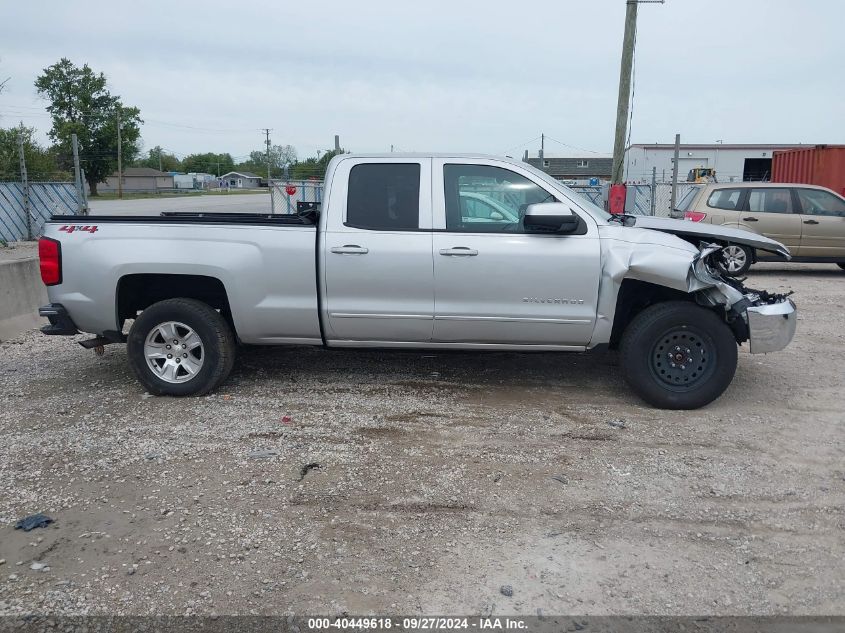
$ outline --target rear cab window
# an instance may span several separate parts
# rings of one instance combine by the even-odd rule
[[[352,166],[349,176],[345,225],[354,228],[384,231],[403,231],[419,229],[420,204],[420,165],[415,163],[363,163]]]

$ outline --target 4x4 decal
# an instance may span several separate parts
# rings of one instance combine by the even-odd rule
[[[59,230],[70,234],[76,231],[85,231],[91,233],[95,233],[98,229],[98,225],[63,225]]]

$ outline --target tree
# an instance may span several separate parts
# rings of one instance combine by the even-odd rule
[[[76,133],[78,137],[80,158],[92,196],[97,196],[97,184],[103,182],[115,171],[117,164],[117,127],[119,118],[122,138],[122,153],[125,164],[131,164],[139,152],[140,126],[142,122],[138,108],[124,106],[119,98],[107,91],[105,74],[97,74],[86,64],[79,68],[66,58],[47,68],[35,81],[35,86],[39,94],[49,100],[51,104],[46,108],[52,117],[52,128],[48,134],[56,144],[63,167],[72,166],[71,134]]]
[[[325,176],[326,169],[329,161],[335,156],[346,152],[342,149],[325,152],[321,157],[311,157],[302,162],[298,162],[291,167],[290,174],[292,179],[318,179],[322,180]]]
[[[182,166],[181,161],[174,155],[166,152],[160,146],[156,146],[148,151],[148,156],[140,159],[136,161],[136,166],[142,167],[146,167],[164,171],[182,171]]]
[[[29,179],[33,181],[64,180],[72,180],[70,173],[60,172],[55,153],[51,150],[41,147],[34,139],[35,129],[21,126],[16,128],[0,129],[0,180],[20,180],[19,140],[23,135],[24,155]]]
[[[270,149],[271,178],[282,178],[285,167],[296,163],[297,157],[296,151],[294,147],[290,145],[272,145]],[[249,153],[249,159],[237,165],[235,169],[252,172],[264,177],[267,173],[267,155],[266,150],[256,150]]]
[[[190,172],[210,173],[219,176],[234,170],[235,166],[232,156],[228,153],[218,154],[210,152],[202,154],[192,154],[185,157],[182,162],[183,171]]]

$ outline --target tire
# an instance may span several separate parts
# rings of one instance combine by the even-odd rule
[[[695,409],[706,405],[720,396],[732,381],[737,365],[737,345],[731,329],[712,311],[687,301],[670,301],[648,307],[636,316],[624,331],[620,347],[620,362],[625,380],[642,399],[654,406],[667,409]]]
[[[205,303],[193,299],[177,298],[158,302],[145,309],[135,321],[128,336],[127,349],[130,364],[142,385],[153,395],[186,396],[207,394],[227,378],[233,367],[235,355],[235,340],[228,323],[218,312]]]
[[[722,249],[717,260],[719,269],[721,273],[727,276],[734,277],[745,274],[750,268],[753,262],[754,255],[752,250],[746,246],[736,245],[728,245]]]

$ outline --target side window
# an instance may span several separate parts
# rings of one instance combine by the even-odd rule
[[[742,189],[732,188],[734,189],[715,189],[710,195],[707,201],[707,206],[718,209],[731,210],[737,210]]]
[[[772,213],[778,213],[787,214],[792,213],[792,203],[790,190],[786,188],[756,188],[750,190],[747,202],[745,206],[745,210],[753,212]]]
[[[829,192],[815,189],[804,189],[798,188],[797,193],[802,209],[802,213],[812,215],[841,217],[845,217],[845,200]]]
[[[554,196],[532,181],[508,169],[482,165],[448,165],[444,166],[444,181],[447,230],[465,232],[522,232],[521,219],[527,206],[534,203],[557,201]]]
[[[351,227],[374,230],[411,230],[419,228],[420,164],[373,163],[356,165],[350,170],[347,202],[346,225]]]

